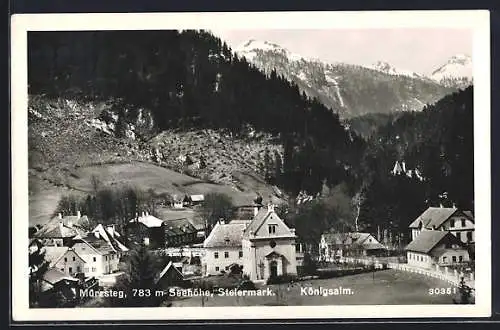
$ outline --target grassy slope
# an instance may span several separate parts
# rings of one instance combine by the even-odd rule
[[[205,194],[211,192],[223,193],[232,197],[234,204],[238,205],[251,203],[257,193],[267,199],[275,194],[272,187],[266,184],[255,171],[264,149],[270,143],[258,141],[238,143],[231,138],[215,132],[209,132],[208,139],[206,132],[170,133],[162,134],[148,145],[134,140],[117,139],[98,131],[85,122],[95,117],[108,106],[102,103],[98,104],[71,102],[64,100],[50,100],[35,97],[30,99],[29,142],[29,195],[30,225],[47,221],[53,213],[59,200],[63,195],[74,194],[85,194],[91,191],[91,176],[96,175],[105,186],[116,187],[124,185],[133,186],[144,190],[151,189],[158,193],[164,192],[172,194]],[[207,155],[207,168],[201,172],[189,171],[198,178],[186,175],[167,168],[178,168],[177,157],[182,154],[189,154],[195,159],[202,154]],[[160,164],[154,162],[150,156],[151,146],[161,149],[166,157]],[[34,111],[42,117],[33,115]]]

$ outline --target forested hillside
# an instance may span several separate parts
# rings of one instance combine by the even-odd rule
[[[319,191],[324,180],[333,185],[354,175],[351,170],[353,160],[363,147],[363,140],[341,126],[338,116],[319,102],[311,99],[300,93],[298,87],[273,72],[267,76],[232,53],[225,43],[209,33],[202,31],[112,31],[96,32],[29,32],[29,72],[30,94],[43,94],[51,96],[113,100],[112,114],[102,119],[115,121],[115,133],[118,137],[125,136],[128,130],[144,126],[144,118],[153,117],[150,125],[140,131],[144,138],[149,138],[166,129],[177,128],[183,129],[200,128],[227,129],[237,137],[249,124],[253,130],[274,134],[280,138],[284,147],[282,174],[277,180],[286,190],[295,194],[303,189],[312,194]]]
[[[473,86],[445,97],[433,105],[426,106],[423,112],[404,113],[396,120],[382,127],[371,139],[363,160],[363,168],[367,170],[364,176],[366,184],[362,190],[362,202],[360,221],[374,231],[376,226],[384,228],[398,228],[402,231],[424,210],[429,206],[436,206],[440,204],[451,207],[453,204],[465,210],[474,210],[473,92]],[[413,172],[399,175],[390,174],[396,161],[405,161],[407,171],[412,170]],[[423,175],[423,181],[417,178],[414,172],[416,168]]]

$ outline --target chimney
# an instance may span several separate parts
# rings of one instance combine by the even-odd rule
[[[143,218],[145,216],[145,212],[143,210],[142,215]]]
[[[454,202],[452,207],[456,209],[456,204]]]
[[[255,218],[255,216],[256,216],[259,210],[259,207],[258,206],[254,206],[253,214]]]
[[[77,214],[77,219],[80,219],[81,217],[81,213],[78,209]]]
[[[441,202],[439,206],[441,208],[443,208],[443,204]]]
[[[147,210],[145,213],[146,216],[149,216],[149,212]]]
[[[114,238],[114,223],[113,225],[109,225],[107,226],[108,232],[112,238],[113,236]]]
[[[271,202],[269,203],[268,204],[268,212],[270,212],[274,211],[274,206]]]
[[[58,213],[58,218],[61,219],[62,219],[62,213]]]
[[[95,231],[94,234],[95,237],[99,239],[100,238],[100,234],[99,231]]]

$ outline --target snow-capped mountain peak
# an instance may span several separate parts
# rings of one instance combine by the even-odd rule
[[[464,87],[472,83],[473,78],[472,63],[472,58],[465,54],[458,54],[449,58],[446,63],[441,66],[432,72],[432,73],[430,78],[442,84],[448,85],[453,83],[454,85],[457,80],[459,82],[458,86]]]
[[[388,63],[383,61],[378,61],[372,65],[371,68],[378,71],[391,75],[399,75],[408,76],[414,78],[423,78],[420,74],[407,70],[395,68],[395,67]]]
[[[293,53],[277,44],[267,41],[263,41],[252,39],[246,41],[235,48],[234,52],[242,56],[245,56],[246,59],[251,61],[257,54],[257,52],[266,52],[281,53],[285,56],[290,60],[296,61],[300,61],[301,59],[305,59],[303,56]]]

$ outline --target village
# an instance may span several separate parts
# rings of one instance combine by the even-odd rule
[[[160,219],[145,210],[129,221],[121,233],[114,224],[94,224],[91,228],[87,214],[59,214],[42,226],[30,229],[29,255],[43,254],[48,264],[48,268],[38,282],[41,306],[49,304],[54,294],[65,297],[66,307],[92,306],[98,299],[87,292],[112,289],[127,272],[127,262],[130,253],[140,245],[165,260],[157,273],[152,274],[157,292],[171,292],[168,306],[268,305],[283,304],[351,304],[365,302],[360,290],[379,290],[377,283],[391,283],[390,299],[404,303],[452,303],[461,299],[463,303],[470,303],[474,296],[474,217],[471,211],[439,205],[427,209],[408,226],[407,231],[411,240],[405,244],[404,251],[396,250],[378,234],[357,231],[339,232],[332,229],[323,233],[316,246],[304,244],[293,228],[289,227],[276,211],[274,203],[257,198],[252,204],[235,206],[234,219],[221,219],[212,227],[195,212],[206,201],[203,194],[187,195],[174,199]],[[421,295],[415,300],[405,300],[405,285],[420,289]],[[369,296],[373,303],[385,303],[379,299],[387,293],[379,291]],[[403,164],[396,164],[392,174],[408,174]],[[247,293],[262,290],[272,293],[266,297]],[[214,292],[227,292],[214,297]],[[38,270],[30,268],[30,274]]]

